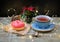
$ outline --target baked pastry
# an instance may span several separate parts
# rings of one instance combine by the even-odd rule
[[[13,14],[11,21],[20,20],[20,15],[19,15],[14,16]]]
[[[26,27],[25,26],[24,22],[23,22],[19,20],[16,20],[11,22],[11,27],[12,25],[13,30],[22,30]]]

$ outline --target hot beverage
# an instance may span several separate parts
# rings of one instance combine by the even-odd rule
[[[50,19],[43,17],[39,17],[41,18],[36,18],[41,22],[48,22],[49,20]]]

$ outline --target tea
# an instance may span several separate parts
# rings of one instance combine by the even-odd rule
[[[49,20],[50,19],[43,17],[39,17],[41,18],[36,18],[41,22],[48,22]]]

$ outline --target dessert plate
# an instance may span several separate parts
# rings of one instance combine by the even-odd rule
[[[25,22],[25,29],[20,31],[13,30],[11,24],[10,24],[3,26],[3,30],[9,33],[9,32],[12,33],[22,35],[26,35],[30,30],[30,24],[26,24]]]
[[[41,27],[35,22],[34,21],[31,25],[32,29],[39,31],[49,31],[53,29],[54,29],[55,25],[56,24],[50,23],[48,27]]]

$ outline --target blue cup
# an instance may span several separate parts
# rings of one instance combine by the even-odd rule
[[[48,27],[52,18],[48,16],[44,15],[38,15],[40,16],[36,16],[35,19],[35,23],[40,27],[44,28]],[[48,20],[46,21],[42,21],[37,19],[39,18],[44,18]]]
[[[41,22],[35,21],[35,24],[41,28],[45,28],[49,26],[50,22]]]

